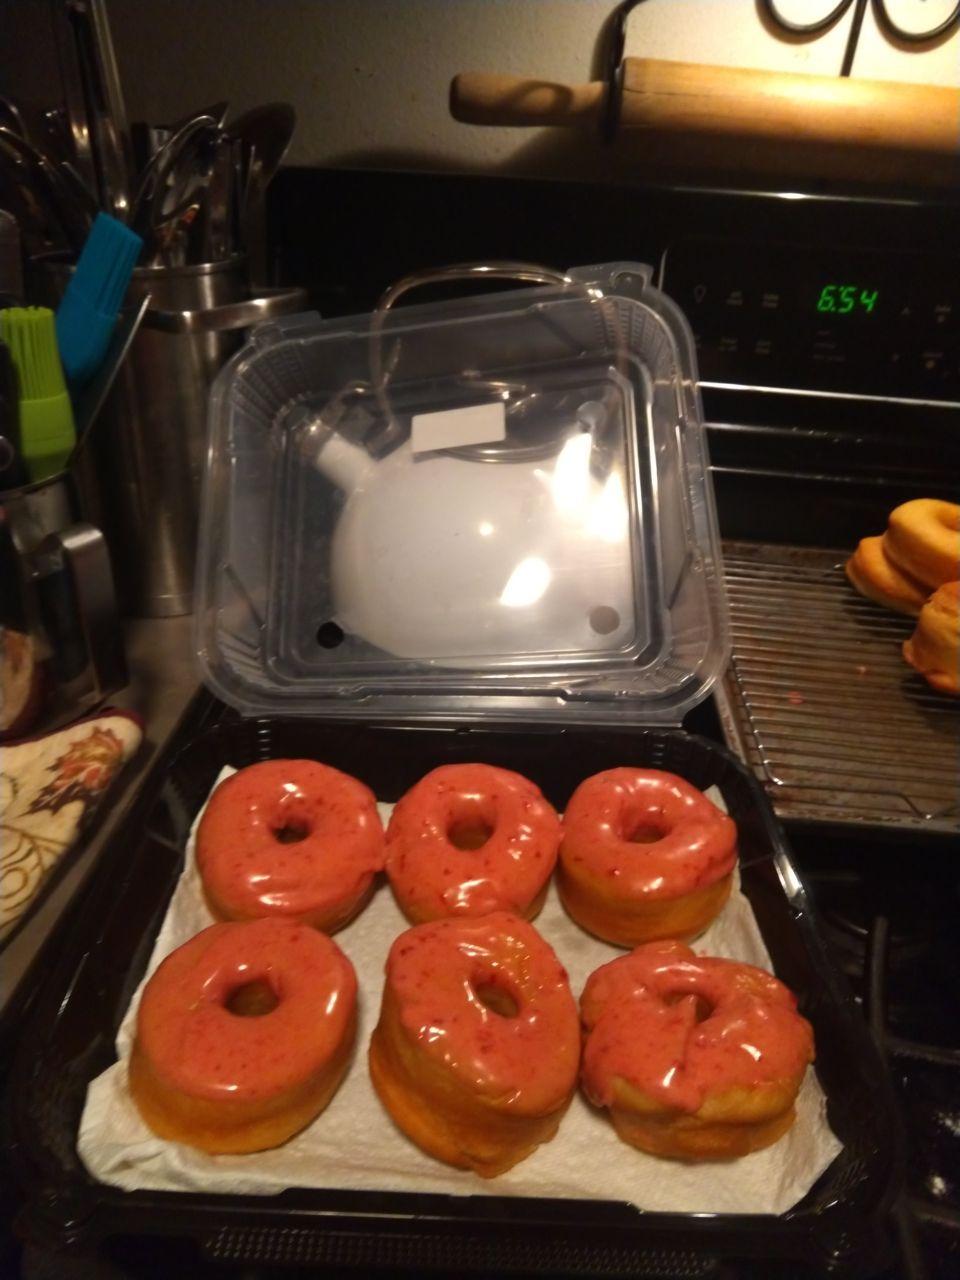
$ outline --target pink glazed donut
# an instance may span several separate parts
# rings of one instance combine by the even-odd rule
[[[197,862],[210,910],[220,920],[247,920],[269,917],[297,920],[330,934],[343,927],[362,909],[371,895],[375,873],[383,868],[383,830],[373,793],[360,781],[328,766],[310,760],[273,760],[244,768],[217,786],[201,819],[197,834]]]
[[[259,1151],[279,1145],[310,1123],[326,1107],[347,1069],[356,1027],[356,980],[353,967],[333,941],[317,931],[297,922],[275,919],[210,926],[170,954],[148,980],[141,999],[129,1072],[130,1092],[144,1120],[158,1136],[216,1154]]]
[[[689,940],[703,931],[717,915],[729,896],[737,853],[737,831],[735,823],[698,790],[679,776],[660,771],[623,767],[599,773],[582,782],[569,801],[564,815],[558,886],[566,910],[584,929],[616,945],[631,947],[653,940],[674,938]]]
[[[557,814],[534,784],[517,773],[483,764],[453,764],[434,769],[405,794],[394,809],[386,834],[386,870],[398,903],[411,922],[420,923],[446,917],[480,917],[496,911],[508,911],[531,920],[540,910],[556,860],[562,830]]]

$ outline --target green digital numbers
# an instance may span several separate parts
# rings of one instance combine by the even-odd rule
[[[855,284],[830,283],[823,286],[817,299],[816,308],[818,312],[846,315],[856,312],[873,313],[879,297],[879,290],[870,291]]]

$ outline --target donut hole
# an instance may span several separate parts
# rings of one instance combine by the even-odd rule
[[[264,1016],[276,1009],[279,1003],[278,995],[268,981],[260,979],[244,983],[232,989],[227,995],[223,1005],[232,1015],[243,1017],[253,1017]]]
[[[447,840],[457,849],[463,851],[475,851],[483,847],[493,835],[496,823],[496,813],[493,805],[489,800],[482,798],[473,799],[461,798],[447,828]]]
[[[629,843],[644,844],[656,844],[669,833],[663,823],[648,815],[644,814],[627,820],[622,838]]]
[[[489,975],[474,979],[471,983],[471,987],[479,1003],[492,1013],[504,1018],[513,1018],[517,1016],[520,1008],[519,1003],[514,996],[500,980]]]
[[[489,824],[478,818],[466,818],[455,821],[450,827],[447,833],[447,838],[454,847],[463,851],[474,851],[483,847],[493,834],[493,829]]]
[[[306,839],[310,833],[310,829],[306,821],[295,819],[286,820],[281,826],[272,827],[272,834],[277,842],[283,844],[291,844],[300,842]]]
[[[664,1004],[670,1007],[675,1006],[685,1001],[694,1001],[695,1022],[699,1023],[705,1022],[713,1013],[715,1006],[703,996],[698,993],[687,990],[680,990],[666,993],[662,998]]]

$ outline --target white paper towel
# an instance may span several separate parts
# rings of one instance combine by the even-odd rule
[[[89,1085],[77,1148],[92,1176],[125,1189],[260,1194],[301,1187],[621,1200],[648,1211],[780,1214],[798,1202],[842,1148],[826,1122],[825,1098],[811,1067],[797,1099],[797,1121],[775,1146],[728,1163],[692,1165],[650,1157],[621,1142],[604,1114],[591,1108],[578,1092],[554,1140],[493,1181],[444,1166],[421,1152],[393,1126],[372,1089],[366,1065],[367,1045],[379,1013],[385,957],[394,938],[409,926],[384,884],[364,912],[335,939],[357,968],[360,1001],[357,1051],[345,1081],[327,1109],[307,1129],[279,1149],[250,1155],[212,1156],[156,1138],[140,1118],[127,1089],[127,1065],[142,986],[165,956],[214,921],[204,903],[194,852],[197,817],[190,835],[185,864],[141,985],[133,996],[117,1036],[118,1061]],[[570,975],[572,990],[578,997],[591,971],[624,952],[586,935],[565,915],[553,885],[535,926],[555,949]],[[694,946],[698,953],[738,959],[770,970],[771,964],[751,908],[738,883],[722,914]],[[385,824],[392,806],[379,805]]]

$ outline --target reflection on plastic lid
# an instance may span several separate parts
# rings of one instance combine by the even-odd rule
[[[628,530],[628,507],[622,479],[619,474],[613,473],[607,479],[599,495],[593,500],[587,513],[586,530],[591,536],[612,544],[620,544],[626,541]]]
[[[552,579],[552,573],[545,561],[538,557],[528,557],[521,561],[512,572],[500,596],[500,603],[506,607],[521,608],[536,603],[545,593]]]
[[[585,433],[571,437],[565,442],[557,456],[550,482],[554,502],[558,510],[573,513],[580,509],[588,499],[590,491],[590,459],[593,443],[591,436]]]

